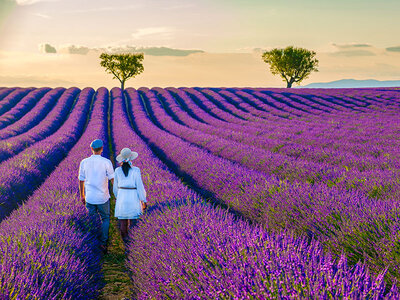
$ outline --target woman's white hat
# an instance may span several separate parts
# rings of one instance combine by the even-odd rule
[[[123,148],[120,153],[116,158],[117,161],[120,162],[127,161],[131,161],[137,158],[139,153],[131,151],[129,148]]]

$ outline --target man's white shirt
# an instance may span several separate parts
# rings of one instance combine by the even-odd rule
[[[80,164],[79,171],[79,180],[84,181],[85,192],[86,202],[92,204],[104,204],[109,200],[110,196],[108,186],[108,181],[114,178],[114,170],[112,164],[110,160],[99,155],[94,155],[82,160]]]

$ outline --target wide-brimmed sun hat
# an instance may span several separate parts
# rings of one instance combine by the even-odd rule
[[[90,145],[90,147],[94,148],[92,149],[97,149],[103,147],[103,141],[101,139],[97,139],[93,141],[92,141]]]
[[[118,162],[129,161],[127,160],[131,161],[137,158],[139,153],[131,151],[129,148],[123,148],[120,153],[116,158],[116,159]]]

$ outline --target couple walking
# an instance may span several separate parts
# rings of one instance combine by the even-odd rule
[[[116,198],[115,215],[118,219],[118,225],[122,239],[126,244],[129,228],[134,226],[147,206],[146,201],[146,192],[141,177],[140,169],[132,165],[132,161],[138,157],[138,153],[132,151],[128,148],[124,148],[116,158],[120,166],[114,170],[111,161],[101,156],[103,149],[103,144],[102,140],[96,139],[90,145],[93,155],[81,161],[79,169],[79,187],[81,200],[86,207],[90,215],[100,215],[101,221],[101,249],[106,254],[108,237],[110,217],[110,195],[108,187],[108,180],[113,184],[113,192]]]

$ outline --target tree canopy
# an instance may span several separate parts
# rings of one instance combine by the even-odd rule
[[[142,62],[144,58],[144,54],[142,53],[111,54],[103,53],[99,56],[101,60],[100,65],[105,68],[108,73],[114,75],[113,79],[118,79],[121,84],[121,89],[123,90],[125,85],[125,81],[136,76],[144,71],[144,68]]]
[[[262,55],[263,60],[270,65],[270,70],[273,75],[280,75],[287,83],[287,88],[291,88],[294,82],[298,84],[305,79],[314,71],[318,71],[317,67],[319,61],[315,58],[316,52],[301,48],[289,46],[281,50],[277,48],[264,52]]]

